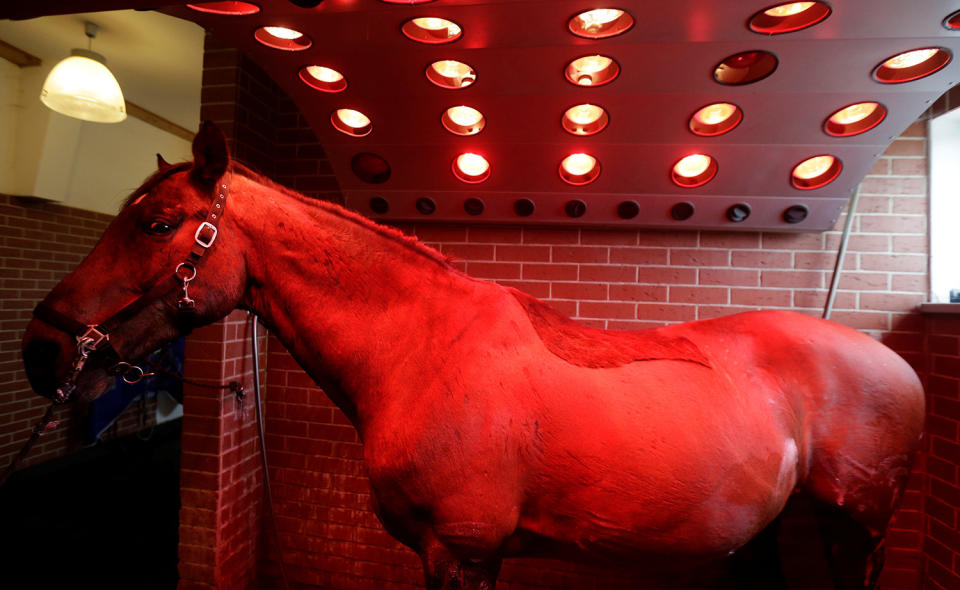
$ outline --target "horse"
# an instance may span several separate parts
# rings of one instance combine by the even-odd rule
[[[131,371],[135,360],[197,326],[213,322],[239,307],[255,314],[351,420],[361,439],[376,513],[387,532],[421,556],[428,590],[493,590],[503,558],[534,555],[607,563],[700,563],[733,555],[773,522],[797,489],[858,527],[860,542],[833,544],[851,574],[836,577],[844,588],[875,587],[882,562],[884,533],[904,489],[924,421],[924,395],[916,374],[905,361],[876,340],[842,325],[787,311],[757,311],[645,330],[609,331],[583,326],[521,291],[466,276],[435,249],[334,204],[309,199],[255,174],[230,158],[223,133],[207,122],[193,140],[194,161],[171,165],[159,159],[158,171],[131,195],[89,256],[46,296],[26,330],[23,351],[26,372],[36,393],[55,399],[94,399],[108,389],[116,372]]]

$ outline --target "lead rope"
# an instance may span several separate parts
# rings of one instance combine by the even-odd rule
[[[251,313],[253,361],[254,369],[254,384],[256,416],[260,443],[260,449],[265,495],[269,514],[271,535],[277,551],[277,558],[285,590],[290,588],[283,559],[283,554],[278,532],[276,517],[272,496],[265,443],[264,422],[262,412],[262,400],[260,386],[260,378],[258,340],[258,320],[256,315]]]
[[[10,477],[16,470],[19,463],[24,459],[40,436],[55,429],[58,423],[53,418],[54,410],[59,404],[54,401],[47,409],[43,417],[34,427],[31,435],[18,453],[13,457],[0,478],[0,488],[2,488]]]

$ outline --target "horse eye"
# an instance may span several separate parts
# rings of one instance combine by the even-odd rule
[[[146,225],[145,230],[149,234],[158,236],[168,234],[173,228],[171,225],[161,220],[153,220]]]

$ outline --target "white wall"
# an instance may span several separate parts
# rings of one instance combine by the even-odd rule
[[[944,115],[931,120],[929,124],[930,144],[930,198],[931,202],[930,221],[931,247],[931,296],[933,302],[948,302],[950,289],[960,289],[960,205],[960,109],[956,109]]]

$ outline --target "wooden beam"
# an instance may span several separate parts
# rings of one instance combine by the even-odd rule
[[[1,40],[0,41],[0,58],[5,59],[22,68],[39,66],[41,63],[41,59]]]
[[[126,101],[126,108],[127,114],[159,129],[191,142],[195,136],[195,132],[178,125],[130,101]]]

